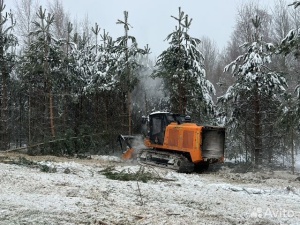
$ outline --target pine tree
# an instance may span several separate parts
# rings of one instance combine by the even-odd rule
[[[29,98],[28,102],[29,106],[28,116],[29,124],[29,144],[33,142],[49,139],[53,139],[56,135],[56,128],[55,124],[57,109],[55,105],[55,97],[62,87],[59,79],[63,76],[62,67],[63,55],[62,46],[63,42],[54,38],[51,29],[54,19],[53,15],[47,13],[41,6],[37,14],[37,19],[34,23],[34,28],[35,30],[30,33],[31,38],[31,42],[25,51],[21,63],[22,78],[24,82],[24,88],[27,90]]]
[[[167,50],[163,51],[161,55],[159,55],[156,65],[156,69],[153,74],[153,77],[163,78],[165,87],[169,92],[170,97],[171,111],[183,114],[190,113],[194,113],[194,118],[200,118],[199,114],[206,115],[206,112],[213,112],[214,106],[211,95],[215,92],[214,88],[211,82],[207,80],[203,64],[204,57],[199,48],[200,40],[189,35],[189,31],[192,21],[179,7],[179,13],[178,17],[171,16],[178,22],[178,24],[173,32],[167,36],[166,40],[168,40],[170,45]]]
[[[282,74],[276,72],[271,70],[266,65],[271,62],[271,56],[275,49],[274,45],[263,41],[260,35],[261,23],[260,18],[256,16],[252,21],[255,31],[251,42],[247,42],[241,46],[244,50],[245,53],[232,62],[224,68],[225,72],[230,70],[236,79],[235,83],[229,87],[226,93],[218,99],[219,102],[226,103],[231,102],[232,108],[232,112],[228,121],[232,127],[235,127],[237,133],[242,132],[244,126],[249,131],[253,132],[253,137],[250,132],[249,135],[252,143],[254,143],[252,151],[252,160],[254,159],[257,165],[261,163],[262,158],[262,154],[266,154],[263,148],[263,137],[267,135],[263,129],[267,126],[265,118],[268,118],[263,107],[271,107],[271,102],[280,102],[279,95],[285,92],[286,82]]]
[[[9,145],[9,137],[10,133],[9,126],[9,94],[10,90],[9,89],[10,75],[14,66],[16,62],[16,56],[13,50],[17,44],[17,40],[16,36],[12,32],[15,25],[15,21],[12,14],[4,12],[5,8],[4,0],[0,0],[0,72],[1,78],[0,76],[1,82],[0,80],[1,85],[0,94],[1,97],[0,102],[1,106],[0,119],[0,149],[4,150],[8,149]]]
[[[44,87],[47,94],[48,94],[48,99],[47,97],[45,98],[49,100],[49,106],[48,111],[49,109],[50,128],[52,137],[56,137],[55,136],[54,115],[53,106],[52,80],[50,76],[50,66],[49,66],[51,50],[50,47],[51,42],[53,39],[50,29],[50,28],[54,21],[54,16],[50,14],[46,15],[46,10],[43,10],[41,6],[40,9],[38,13],[38,19],[41,21],[36,21],[34,22],[36,30],[30,35],[34,35],[37,38],[38,42],[36,43],[38,48],[39,46],[42,50],[43,56],[43,73],[45,85]]]

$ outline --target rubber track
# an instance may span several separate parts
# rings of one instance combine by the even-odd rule
[[[169,169],[184,173],[190,173],[194,171],[194,164],[188,160],[185,156],[179,154],[166,152],[167,151],[157,150],[152,150],[144,149],[146,150],[141,150],[141,152],[139,153],[137,158],[139,163],[143,165],[150,165]],[[145,154],[146,152],[149,156],[154,155],[154,159],[150,157],[145,159],[140,157],[144,154]],[[167,162],[172,159],[176,164],[171,164],[167,163]]]

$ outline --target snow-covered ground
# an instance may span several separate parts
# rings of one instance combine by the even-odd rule
[[[300,224],[300,181],[294,180],[298,175],[292,175],[287,172],[278,171],[265,173],[246,173],[242,174],[232,173],[225,169],[220,172],[213,172],[202,174],[182,174],[159,168],[145,168],[163,180],[159,181],[150,181],[146,183],[134,181],[119,181],[107,179],[100,171],[110,166],[115,166],[116,170],[135,171],[140,169],[140,165],[132,165],[123,162],[116,157],[98,157],[91,160],[51,159],[51,161],[43,161],[44,159],[34,159],[41,165],[47,165],[57,170],[52,173],[41,172],[40,167],[27,167],[22,165],[6,164],[0,163],[0,225],[19,224],[98,224],[168,224],[172,225],[181,224],[293,224]]]

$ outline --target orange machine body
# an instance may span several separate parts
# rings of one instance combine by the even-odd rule
[[[217,162],[224,162],[225,131],[225,127],[207,126],[201,126],[195,123],[191,123],[190,120],[185,117],[175,114],[160,112],[149,114],[149,131],[144,143],[146,147],[158,150],[176,153],[178,154],[185,155],[192,163],[196,164],[204,162],[214,163]]]
[[[152,148],[164,150],[169,150],[181,152],[185,152],[189,154],[193,163],[198,163],[203,161],[202,153],[201,149],[202,141],[202,132],[203,126],[199,126],[194,123],[189,123],[177,124],[175,121],[166,127],[165,135],[163,145],[155,144],[150,142],[149,138],[145,139],[144,143],[148,148]]]

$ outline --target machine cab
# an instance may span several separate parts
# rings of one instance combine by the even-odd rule
[[[167,112],[156,112],[149,115],[149,138],[151,143],[154,144],[163,145],[164,141],[165,132],[166,128],[169,124],[173,122],[178,122],[176,123],[180,124],[184,122],[184,117],[183,117],[178,114],[174,114]]]

